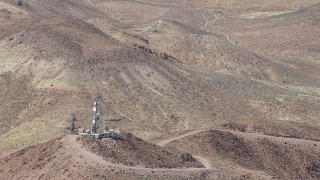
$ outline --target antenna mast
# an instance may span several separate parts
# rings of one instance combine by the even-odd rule
[[[94,108],[93,106],[94,115],[92,123],[91,133],[94,134],[98,133],[99,125],[99,121],[101,117],[101,108],[99,108],[101,104],[102,95],[101,97],[99,94],[99,90],[97,87],[97,96],[94,97]]]
[[[102,119],[101,110],[101,103],[102,97],[99,91],[98,86],[97,89],[97,95],[93,98],[94,100],[94,104],[93,108],[94,116],[92,122],[91,129],[87,129],[85,133],[83,132],[78,134],[83,138],[86,138],[102,140],[104,138],[110,138],[115,139],[119,138],[116,131],[112,129],[110,129],[110,124],[111,120],[108,120],[106,117],[106,126],[104,131],[98,132],[100,119]]]
[[[77,120],[75,116],[75,114],[72,114],[72,116],[70,120],[71,126],[70,128],[71,134],[76,132],[77,128],[76,130],[75,120],[76,122]]]

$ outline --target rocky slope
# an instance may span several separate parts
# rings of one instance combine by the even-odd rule
[[[92,98],[98,89],[103,97],[102,104],[103,120],[113,118],[112,127],[126,131],[146,140],[186,131],[220,127],[251,133],[262,133],[266,135],[290,137],[308,140],[318,140],[319,113],[320,108],[319,45],[319,4],[311,0],[302,5],[300,1],[293,1],[289,4],[272,1],[245,1],[241,3],[234,1],[228,4],[224,1],[219,1],[220,5],[212,5],[202,1],[141,1],[71,0],[64,1],[54,0],[0,0],[0,131],[0,157],[4,158],[13,153],[37,143],[52,140],[68,133],[69,119],[71,114],[76,114],[78,126],[88,128],[92,118]],[[271,173],[275,172],[260,168],[254,171]],[[249,167],[241,166],[246,173]],[[288,159],[294,159],[298,154],[294,154]],[[281,174],[292,172],[285,170]]]

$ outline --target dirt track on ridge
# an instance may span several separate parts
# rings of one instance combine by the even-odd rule
[[[281,144],[286,143],[294,144],[299,145],[303,145],[304,147],[308,147],[315,150],[315,152],[320,152],[320,149],[315,148],[320,146],[320,142],[318,141],[303,139],[295,138],[283,137],[279,136],[279,137],[261,134],[259,133],[247,133],[235,131],[225,130],[227,129],[222,129],[218,131],[228,132],[240,137],[244,138],[250,141],[255,141],[263,138],[277,142]],[[204,132],[209,131],[207,130],[195,130],[178,136],[172,137],[168,139],[163,140],[157,143],[157,145],[161,146],[165,146],[170,143],[177,140],[181,139]],[[211,169],[210,161],[209,160],[202,157],[196,156],[192,156],[195,158],[204,165],[207,169]]]
[[[101,157],[90,152],[83,148],[76,141],[76,137],[78,136],[67,136],[62,140],[66,145],[72,149],[72,151],[78,152],[78,153],[90,161],[94,160],[93,161],[102,165],[104,165],[110,167],[114,167],[122,169],[131,170],[136,170],[142,173],[147,173],[164,172],[173,173],[173,175],[176,171],[177,173],[184,172],[202,172],[206,170],[212,169],[208,160],[202,157],[198,156],[192,156],[205,166],[205,168],[149,168],[141,166],[131,166],[113,163],[105,160]],[[170,142],[184,137],[198,133],[203,131],[204,130],[200,130],[198,131],[194,131],[181,136],[176,137],[172,139],[165,140],[166,143],[162,143],[162,146]]]
[[[241,162],[244,168],[257,167],[263,174],[257,174],[249,170],[241,169],[239,170],[238,166],[231,166],[227,163],[226,167],[235,169],[236,175],[241,174],[250,174],[254,177],[263,177],[267,179],[273,175],[291,173],[293,169],[284,169],[280,171],[265,171],[263,166],[258,166],[260,161],[254,158],[260,159],[260,155],[265,158],[278,159],[285,162],[293,156],[298,155],[308,161],[302,164],[301,172],[310,177],[317,177],[317,160],[309,162],[308,158],[316,157],[319,151],[320,142],[310,140],[294,138],[269,136],[258,133],[248,133],[235,131],[224,129],[216,130],[196,130],[177,135],[171,135],[168,139],[164,139],[156,144],[159,146],[168,146],[168,152],[172,152],[169,148],[175,148],[182,153],[191,153],[196,160],[205,167],[200,168],[199,166],[148,166],[148,164],[127,164],[121,161],[113,161],[110,156],[97,155],[95,151],[88,150],[77,140],[75,135],[70,135],[45,143],[34,146],[14,154],[3,160],[3,165],[0,169],[5,176],[12,177],[9,179],[23,179],[27,177],[32,179],[36,179],[41,176],[50,179],[58,173],[61,177],[78,178],[82,179],[93,176],[100,177],[107,177],[123,175],[124,179],[127,177],[145,177],[157,179],[173,179],[177,177],[184,178],[193,177],[213,179],[225,179],[232,175],[220,167],[226,165],[226,161],[231,161],[234,163]],[[266,168],[277,168],[274,164],[277,160],[271,160]],[[151,153],[158,157],[160,151],[152,151],[158,148],[154,145],[155,149],[149,148]],[[291,164],[298,164],[305,161],[303,160],[292,159]],[[289,157],[281,158],[281,152],[289,152]],[[277,149],[280,151],[275,155],[269,153]],[[141,145],[137,145],[139,152],[146,152],[140,149]],[[194,147],[202,146],[203,150],[198,150]],[[306,152],[300,147],[306,147],[309,151]],[[309,167],[310,172],[302,170]],[[116,154],[121,155],[121,152],[117,151]],[[229,158],[233,158],[237,156],[234,161]],[[271,144],[271,149],[266,148]],[[223,157],[222,162],[218,157]],[[251,144],[255,146],[252,150]],[[87,169],[94,169],[94,172]],[[251,160],[246,158],[251,156]],[[86,174],[91,171],[91,175]],[[293,150],[289,150],[292,146]],[[32,170],[32,174],[28,173]]]
[[[176,140],[181,139],[185,137],[189,136],[202,132],[207,131],[205,130],[194,130],[196,131],[192,131],[185,134],[174,137],[167,139],[160,141],[162,142],[160,142],[156,144],[162,147],[171,142]]]

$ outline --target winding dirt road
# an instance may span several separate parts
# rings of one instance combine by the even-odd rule
[[[195,135],[193,134],[198,134],[198,133],[206,131],[207,130],[194,130],[196,131],[192,131],[188,133],[178,136],[163,140],[156,144],[162,147],[173,141],[184,138],[188,136]],[[202,163],[204,167],[208,169],[212,169],[211,165],[210,164],[209,160],[208,160],[205,158],[198,156],[193,156],[198,162]]]
[[[200,29],[205,30],[206,30],[207,27],[209,23],[213,24],[215,21],[219,20],[220,17],[216,14],[214,14],[214,19],[210,21],[207,21],[205,17],[203,17],[205,20],[204,26],[203,24],[200,28]]]
[[[90,162],[88,164],[98,164],[106,168],[113,168],[125,170],[131,170],[139,174],[153,174],[155,173],[159,175],[164,174],[178,175],[187,177],[192,176],[193,173],[201,173],[210,170],[215,170],[211,165],[209,160],[203,157],[196,155],[192,156],[199,162],[203,164],[204,168],[149,168],[142,166],[130,166],[111,162],[104,159],[102,157],[92,153],[81,147],[76,141],[77,136],[73,135],[64,138],[63,141],[76,155],[78,157],[84,158],[86,162]],[[247,139],[254,139],[265,138],[280,142],[287,142],[295,144],[302,144],[306,145],[311,146],[319,145],[320,147],[320,142],[302,139],[279,137],[270,136],[257,133],[246,133],[238,132],[227,130],[218,130],[220,131],[229,132],[246,138]],[[156,145],[163,147],[172,142],[181,139],[203,132],[208,130],[196,130],[184,134],[167,139],[161,141]]]
[[[131,170],[137,170],[134,172],[147,173],[153,173],[157,172],[161,173],[178,174],[184,173],[185,175],[191,173],[197,172],[201,172],[213,169],[210,164],[209,160],[203,157],[196,155],[192,156],[199,162],[203,164],[204,168],[149,168],[142,166],[131,166],[120,164],[110,162],[97,155],[90,152],[80,146],[76,141],[77,135],[72,135],[64,138],[63,141],[68,147],[72,149],[72,151],[88,159],[88,160],[101,165],[110,167],[114,167],[118,169]],[[320,146],[319,142],[309,140],[292,138],[270,136],[257,133],[246,133],[238,132],[227,130],[219,130],[222,131],[229,132],[237,135],[246,137],[246,139],[259,138],[266,138],[271,139],[277,141],[284,141],[289,142],[295,144],[302,144],[311,146],[318,145]],[[172,142],[190,136],[203,132],[208,130],[195,130],[184,134],[167,139],[161,141],[157,143],[157,145],[163,147]]]
[[[77,136],[75,135],[71,135],[64,138],[63,141],[68,147],[72,149],[73,152],[77,152],[78,155],[80,155],[88,160],[101,165],[110,167],[114,167],[118,169],[132,170],[136,170],[142,173],[151,173],[160,172],[164,173],[164,172],[172,174],[181,174],[182,171],[185,174],[197,172],[201,172],[212,169],[212,168],[209,161],[205,158],[198,156],[193,156],[197,161],[203,164],[204,168],[149,168],[142,166],[129,166],[121,164],[117,164],[106,160],[102,158],[102,157],[92,153],[81,147],[76,141]],[[169,143],[175,140],[176,140],[195,134],[205,131],[203,130],[196,130],[198,131],[193,131],[186,134],[175,137],[161,141],[161,142],[157,144],[160,146],[164,146]]]
[[[208,31],[209,30],[210,32],[210,26],[208,30],[208,28],[209,22],[211,25],[214,24],[217,20],[221,19],[219,18],[221,17],[216,14],[214,14],[214,19],[210,21],[209,21],[205,19],[207,18],[203,17],[205,20],[204,26],[203,24],[200,28],[200,29],[206,31]],[[230,37],[231,36],[222,32],[218,32],[218,34],[220,34],[225,37],[226,40],[230,43],[234,45],[237,45],[237,42],[231,39]]]
[[[201,132],[207,131],[205,130],[194,130],[196,131],[192,131],[182,135],[178,136],[163,140],[156,144],[162,147],[171,142],[179,139],[185,138],[185,137],[200,133]]]

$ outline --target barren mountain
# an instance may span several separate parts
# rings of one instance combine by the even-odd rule
[[[319,142],[293,138],[287,138],[261,135],[257,133],[248,133],[232,132],[216,130],[212,130],[210,131],[201,133],[182,140],[179,140],[170,145],[184,151],[201,153],[200,154],[205,157],[210,157],[214,167],[222,169],[219,171],[224,171],[237,176],[240,174],[245,174],[242,178],[246,177],[250,179],[255,179],[259,178],[268,179],[272,177],[278,179],[317,179],[320,177],[319,170],[320,165],[319,154]]]
[[[298,139],[318,143],[319,139],[320,85],[319,49],[320,45],[319,11],[320,5],[317,1],[257,1],[253,0],[231,1],[169,0],[144,0],[124,1],[102,0],[0,0],[0,131],[0,157],[12,166],[4,167],[6,173],[13,173],[10,169],[15,163],[21,164],[21,168],[27,168],[20,158],[11,161],[11,153],[27,151],[31,154],[35,154],[44,146],[59,147],[63,139],[52,140],[68,133],[70,114],[76,114],[78,126],[89,128],[92,117],[92,98],[98,91],[102,96],[102,119],[112,119],[111,126],[132,134],[147,141],[169,137],[188,131],[214,129],[230,129],[227,131],[241,131],[246,137],[257,133],[262,136]],[[303,164],[294,168],[283,168],[281,163],[274,161],[268,161],[269,156],[261,154],[273,154],[273,149],[265,148],[270,145],[282,152],[287,152],[286,147],[265,140],[253,139],[245,145],[255,155],[250,159],[242,159],[225,153],[226,149],[209,149],[215,147],[220,136],[232,136],[211,131],[207,137],[201,134],[197,135],[198,142],[183,140],[187,149],[181,149],[179,143],[170,145],[192,155],[205,154],[213,166],[215,157],[226,158],[242,171],[231,171],[221,168],[213,174],[196,173],[199,178],[232,178],[237,177],[250,178],[300,178],[300,174],[310,179],[319,177],[318,163],[311,167],[309,159],[314,151],[303,152],[299,149],[290,152],[285,161]],[[54,163],[73,155],[55,153]],[[207,147],[206,153],[196,148],[189,148],[194,145]],[[127,178],[126,173],[122,175],[111,173],[109,177]],[[142,162],[156,158],[151,153]],[[113,160],[122,163],[129,163],[119,157]],[[211,136],[215,140],[206,143]],[[254,164],[261,163],[256,167],[248,166]],[[234,149],[244,149],[241,145]],[[169,159],[176,163],[174,158]],[[223,138],[229,140],[235,138]]]
[[[201,178],[202,174],[207,172],[207,170],[203,168],[166,168],[165,169],[164,164],[162,168],[151,167],[153,168],[147,168],[143,166],[133,166],[134,162],[130,165],[109,162],[96,154],[81,147],[76,141],[76,137],[68,136],[67,137],[54,139],[47,142],[28,147],[1,160],[0,159],[1,164],[0,167],[1,177],[6,177],[12,179],[70,179],[145,179],[177,179],[190,176],[190,174],[195,173],[194,178]],[[155,145],[151,146],[143,142],[131,141],[132,144],[128,146],[122,146],[118,148],[113,148],[113,150],[117,149],[121,151],[128,150],[137,153],[138,156],[142,156],[142,149],[148,147],[150,151],[146,153],[154,152],[152,156],[157,157],[159,156],[167,160],[166,158],[171,158],[168,163],[167,166],[172,162],[179,164],[186,162],[197,164],[195,160],[187,154],[181,154],[184,160],[178,159],[179,157],[175,157],[176,152],[169,151]],[[101,148],[99,152],[106,152],[110,148],[109,144],[120,145],[120,144],[124,145],[125,143],[117,141],[107,140],[110,142],[102,141],[87,141],[87,143],[99,143]],[[114,150],[107,159],[120,157],[121,153]],[[125,156],[130,159],[141,163],[141,160],[135,156]],[[144,162],[150,165],[155,163],[152,158]],[[137,149],[131,149],[133,144]],[[178,160],[177,162],[173,161]]]

